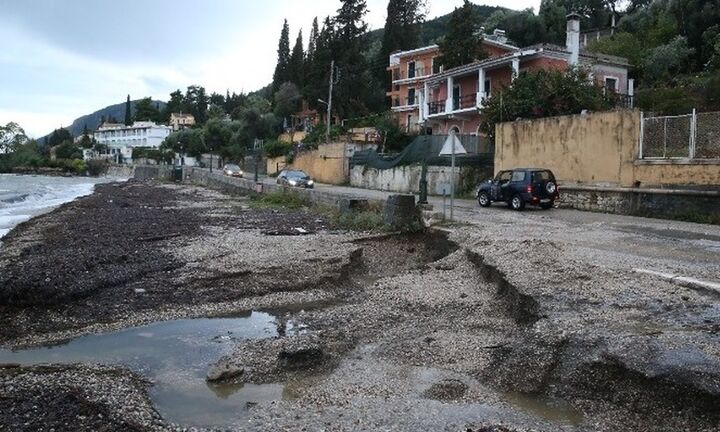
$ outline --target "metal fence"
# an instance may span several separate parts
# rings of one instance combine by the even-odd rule
[[[641,119],[640,144],[639,159],[711,159],[720,158],[720,112],[697,113],[694,109],[693,112],[685,115],[647,117],[643,114]]]

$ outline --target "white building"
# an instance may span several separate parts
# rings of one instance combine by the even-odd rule
[[[162,125],[158,125],[152,122],[136,122],[131,126],[127,126],[123,124],[104,123],[98,130],[94,132],[94,138],[98,143],[107,145],[111,154],[118,160],[118,154],[124,163],[132,163],[132,152],[134,148],[148,148],[157,149],[169,134],[173,130],[168,126]]]

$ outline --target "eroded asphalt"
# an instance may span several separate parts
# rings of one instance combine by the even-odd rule
[[[178,317],[215,316],[245,310],[270,310],[278,316],[278,338],[238,342],[235,351],[208,367],[209,376],[237,383],[283,383],[288,397],[252,404],[231,430],[307,430],[638,431],[717,430],[720,419],[720,294],[681,286],[634,270],[642,268],[716,281],[720,274],[720,230],[713,226],[557,210],[514,213],[501,206],[483,209],[462,200],[456,214],[460,223],[423,236],[379,236],[335,231],[326,220],[305,210],[289,212],[251,209],[247,200],[193,187],[133,183],[98,187],[99,192],[21,226],[10,235],[0,255],[3,300],[0,338],[7,347],[46,343],[88,333]],[[121,368],[57,365],[45,367],[8,367],[0,371],[0,424],[11,430],[169,430],[183,428],[158,417],[147,395],[147,381]],[[66,276],[48,286],[27,271],[67,255],[75,258],[62,263],[63,274],[82,269],[88,276]],[[119,258],[128,277],[106,280],[104,265],[118,266]],[[284,332],[289,322],[304,323],[302,333]],[[300,226],[311,235],[285,235]],[[101,243],[83,240],[108,237]]]

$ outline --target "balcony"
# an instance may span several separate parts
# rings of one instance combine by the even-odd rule
[[[455,111],[467,109],[476,108],[477,104],[477,93],[472,93],[453,100],[453,110]]]
[[[419,105],[419,101],[418,97],[408,97],[404,98],[396,97],[392,99],[392,108],[396,109],[409,108],[413,108]]]
[[[477,108],[477,94],[469,94],[452,100],[452,110],[447,114],[451,114],[454,112]],[[436,100],[438,101],[433,101],[428,104],[428,114],[432,116],[433,115],[443,114],[447,112],[447,100]]]
[[[392,74],[392,78],[393,82],[411,79],[416,79],[425,77],[431,75],[431,70],[427,68],[423,67],[416,67],[415,69],[405,70],[394,70]]]
[[[431,115],[444,113],[446,108],[446,100],[437,100],[439,101],[430,102],[429,105],[429,114]]]

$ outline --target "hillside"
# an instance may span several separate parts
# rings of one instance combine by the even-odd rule
[[[70,126],[66,127],[73,136],[79,136],[83,131],[86,125],[89,131],[94,131],[100,123],[103,117],[107,119],[114,118],[122,122],[125,115],[125,101],[117,104],[108,106],[90,114],[84,115],[74,120]],[[162,110],[165,106],[165,102],[157,100],[152,101]],[[136,101],[131,101],[131,108],[134,113]]]

